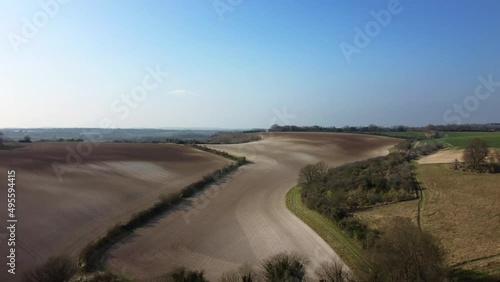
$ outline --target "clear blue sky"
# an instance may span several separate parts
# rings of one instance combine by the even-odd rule
[[[398,13],[357,53],[353,54],[349,63],[340,47],[342,41],[355,47],[356,26],[362,30],[374,17],[370,11],[388,10],[389,1],[298,1],[245,0],[220,16],[211,0],[129,1],[89,1],[75,0],[58,5],[58,9],[43,23],[45,10],[39,5],[51,1],[1,1],[0,5],[0,127],[98,127],[103,119],[110,121],[114,127],[216,127],[235,128],[268,127],[271,123],[334,126],[375,124],[382,125],[419,125],[448,123],[443,116],[450,108],[447,120],[460,115],[452,109],[454,104],[462,104],[468,96],[469,108],[459,120],[464,123],[483,122],[500,122],[500,85],[496,84],[488,97],[480,100],[473,97],[481,76],[500,82],[500,0],[462,1],[401,0]],[[149,92],[145,98],[128,104],[119,100],[123,95],[128,96],[148,78],[147,68],[155,68],[171,74]],[[37,33],[28,33],[23,18],[39,26]],[[290,116],[284,119],[277,115],[285,109]],[[216,0],[217,4],[238,1]]]

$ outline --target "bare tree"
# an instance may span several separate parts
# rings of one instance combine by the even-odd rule
[[[374,266],[367,281],[399,281],[403,282],[426,281],[444,281],[446,274],[444,264],[444,253],[441,247],[433,236],[426,232],[422,231],[407,218],[396,217],[391,223],[389,227],[376,246],[370,251],[373,258]]]
[[[28,272],[23,275],[23,282],[64,282],[69,281],[76,272],[77,268],[76,263],[69,258],[65,256],[61,256],[48,259],[44,264]]]
[[[204,272],[202,271],[188,269],[185,267],[177,267],[165,274],[157,277],[150,280],[150,282],[205,282],[209,281],[204,277]]]
[[[343,265],[337,261],[333,260],[330,262],[323,262],[320,266],[315,272],[318,279],[323,282],[343,282],[354,281],[350,276],[344,269]]]
[[[319,162],[315,164],[311,164],[307,165],[301,169],[299,175],[298,184],[304,187],[308,186],[314,182],[318,181],[322,181],[326,175],[328,170],[328,165],[324,162]]]
[[[465,163],[467,167],[473,170],[478,170],[482,162],[484,162],[489,153],[489,150],[487,145],[483,140],[478,138],[475,138],[470,140],[469,144],[466,147],[463,154],[463,158]]]
[[[247,282],[260,281],[259,278],[258,273],[250,266],[246,264],[242,266],[236,271],[228,272],[223,274],[220,279],[219,281],[222,282]]]

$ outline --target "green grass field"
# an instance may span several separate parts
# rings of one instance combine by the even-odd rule
[[[466,146],[470,139],[477,138],[483,139],[487,144],[491,148],[500,148],[500,132],[440,132],[441,138],[435,139],[430,139],[418,141],[417,145],[422,145],[430,143],[443,143],[449,147],[454,147],[458,149],[462,149]],[[425,133],[421,132],[385,132],[381,134],[383,135],[393,137],[407,138],[412,137],[418,138],[421,137],[426,138]]]
[[[286,194],[286,204],[288,209],[311,228],[335,251],[354,273],[361,273],[361,271],[370,268],[370,263],[363,249],[359,246],[344,233],[331,221],[324,216],[315,211],[309,209],[301,202],[301,189],[299,186],[295,186]]]
[[[444,137],[436,140],[438,140],[451,145],[451,146],[460,148],[461,149],[465,148],[470,139],[479,138],[485,141],[490,148],[500,148],[500,132],[447,132],[443,133]]]

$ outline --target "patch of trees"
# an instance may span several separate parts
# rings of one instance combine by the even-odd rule
[[[25,282],[60,282],[69,281],[77,271],[76,263],[72,261],[69,257],[65,256],[57,256],[49,259],[43,264],[23,274],[22,281]]]
[[[261,140],[261,137],[259,135],[255,134],[240,132],[219,132],[201,141],[208,144],[235,144],[252,142]]]
[[[31,143],[32,141],[31,142],[31,137],[29,135],[25,135],[23,139],[18,140],[19,143]]]
[[[3,148],[4,147],[4,143],[3,132],[0,132],[0,148]]]
[[[365,249],[370,247],[378,235],[375,230],[371,230],[363,223],[353,216],[354,212],[360,209],[382,204],[414,199],[418,197],[418,184],[413,174],[411,161],[421,156],[429,154],[442,147],[437,144],[427,144],[417,147],[413,147],[413,142],[406,140],[396,146],[395,151],[386,156],[369,159],[333,168],[329,168],[324,162],[308,165],[302,168],[299,174],[298,183],[302,188],[301,197],[304,204],[310,209],[316,210],[334,222],[349,235],[361,243]]]
[[[241,132],[243,133],[258,133],[267,132],[267,129],[256,128],[255,129],[245,130]]]
[[[58,139],[41,139],[37,142],[84,142],[84,139],[80,138],[69,138],[63,139],[65,138],[60,138]]]
[[[261,137],[255,132],[260,132],[262,131],[253,130],[252,131],[238,132],[218,132],[208,137],[197,139],[187,139],[187,140],[175,138],[167,138],[166,141],[167,143],[186,144],[236,144],[252,142],[261,140]]]
[[[475,138],[470,140],[465,148],[462,157],[465,162],[461,163],[456,159],[450,166],[451,168],[457,170],[480,172],[500,173],[500,151],[496,150],[490,150],[487,145],[485,141],[479,138]]]
[[[490,123],[486,124],[464,124],[456,125],[458,124],[444,125],[430,125],[419,127],[413,127],[398,125],[390,127],[386,127],[374,125],[364,126],[324,127],[316,125],[312,126],[305,126],[285,125],[281,126],[277,124],[272,125],[268,130],[270,132],[346,132],[353,133],[351,132],[363,133],[368,132],[372,133],[395,132],[430,132],[437,131],[460,132],[481,132],[500,131],[500,123]]]
[[[369,281],[392,281],[396,282],[431,281],[446,281],[447,275],[446,269],[444,265],[444,252],[437,239],[430,234],[421,230],[407,218],[395,218],[390,224],[388,229],[369,252],[373,262],[373,267],[364,280]]]

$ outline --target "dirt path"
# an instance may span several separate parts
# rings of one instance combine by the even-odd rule
[[[138,278],[148,278],[170,270],[173,266],[182,265],[205,270],[208,278],[216,281],[222,272],[236,269],[240,264],[249,263],[254,265],[260,260],[282,251],[296,251],[311,259],[310,268],[315,268],[320,262],[337,257],[333,250],[307,226],[292,214],[285,206],[285,194],[296,182],[298,171],[306,164],[322,160],[334,166],[345,163],[385,154],[389,147],[397,143],[397,139],[364,135],[319,133],[282,133],[282,134],[265,135],[265,140],[245,144],[231,145],[214,145],[209,147],[227,151],[232,154],[247,156],[254,164],[245,166],[225,183],[211,187],[203,194],[195,198],[190,205],[186,205],[165,216],[150,226],[137,231],[132,237],[117,245],[107,255],[107,265]]]

